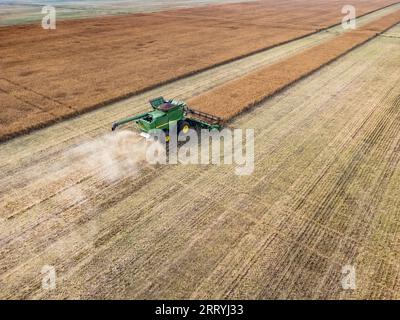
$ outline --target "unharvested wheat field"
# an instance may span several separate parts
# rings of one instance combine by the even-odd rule
[[[232,121],[230,127],[255,129],[255,171],[251,176],[237,177],[230,166],[171,166],[160,168],[142,164],[138,154],[133,167],[125,166],[124,159],[129,156],[129,149],[116,150],[114,146],[133,146],[138,142],[135,135],[125,131],[112,135],[107,134],[110,123],[131,108],[132,113],[144,111],[146,107],[138,102],[162,94],[187,99],[210,88],[210,81],[221,82],[221,73],[229,71],[223,67],[180,80],[134,97],[126,104],[119,102],[81,116],[3,143],[0,149],[0,235],[0,297],[5,298],[256,298],[400,298],[399,266],[400,136],[400,40],[395,37],[400,31],[399,25],[356,49]],[[54,265],[57,271],[57,288],[52,291],[42,290],[40,271],[43,265]],[[357,290],[345,291],[341,287],[342,266],[355,265],[357,272]],[[110,152],[119,154],[111,171],[104,160]],[[236,65],[246,67],[247,60]]]
[[[290,0],[282,1],[267,0],[242,3],[226,4],[168,11],[66,21],[58,21],[56,31],[42,30],[38,24],[6,27],[0,28],[0,100],[2,104],[0,111],[0,141],[28,131],[107,104],[117,99],[131,95],[183,76],[307,35],[340,22],[342,18],[341,7],[348,2],[344,0],[326,1],[320,0],[300,1]],[[398,2],[394,0],[360,0],[355,3],[358,16]]]
[[[267,66],[240,78],[217,87],[213,90],[204,93],[188,101],[189,105],[195,109],[218,116],[225,120],[228,120],[253,106],[258,104],[265,99],[285,88],[289,85],[308,75],[338,58],[356,47],[361,45],[376,36],[376,35],[389,29],[400,22],[400,10],[398,10],[351,32],[338,36],[332,40],[308,49],[280,62]]]

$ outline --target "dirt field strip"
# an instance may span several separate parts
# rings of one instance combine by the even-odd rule
[[[0,280],[2,297],[45,298],[224,298],[334,298],[338,297],[359,298],[376,297],[399,298],[399,183],[400,179],[399,152],[400,40],[384,37],[379,37],[369,42],[233,121],[232,126],[239,128],[256,128],[256,169],[251,177],[235,177],[232,167],[173,166],[161,169],[146,167],[133,178],[126,177],[109,184],[99,173],[104,169],[100,166],[83,174],[67,172],[72,163],[63,157],[66,150],[78,147],[84,138],[79,131],[98,137],[107,130],[99,110],[94,112],[100,120],[95,128],[96,119],[87,115],[67,122],[76,124],[76,130],[70,132],[61,124],[3,144],[0,150],[1,175],[0,180],[0,216],[4,222],[0,227]],[[345,292],[340,287],[341,269],[344,264],[355,264],[357,269],[357,291]],[[57,290],[50,292],[41,289],[41,269],[44,264],[55,265],[57,272]],[[112,107],[101,111],[110,115],[117,110]],[[387,33],[399,33],[399,26]]]
[[[49,33],[37,26],[0,27],[0,54],[3,58],[0,63],[1,70],[0,97],[3,103],[0,115],[0,139],[5,139],[79,113],[108,104],[116,99],[129,96],[163,83],[263,50],[267,48],[311,34],[341,21],[341,9],[346,0],[328,2],[320,0],[278,2],[270,0],[179,10],[172,10],[167,12],[80,20],[78,24],[72,21],[60,22],[56,31]],[[371,0],[356,3],[358,16],[398,2],[393,0]],[[21,113],[26,116],[22,121]]]
[[[379,33],[386,30],[400,22],[400,10],[399,10],[375,21],[370,23],[354,31],[343,34],[329,41],[314,47],[273,65],[265,67],[239,79],[235,80],[216,88],[209,92],[204,93],[188,101],[192,108],[205,112],[210,113],[228,120],[237,115],[241,112],[259,103],[266,98],[285,88],[296,81],[308,75],[329,63],[358,46],[364,43],[374,37]]]

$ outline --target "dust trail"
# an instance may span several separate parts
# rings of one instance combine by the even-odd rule
[[[79,183],[74,183],[70,185],[69,176],[94,177],[102,182],[103,186],[115,183],[122,179],[134,177],[147,162],[146,156],[146,151],[149,146],[159,142],[151,141],[146,141],[135,132],[125,130],[109,133],[89,141],[86,141],[75,147],[65,152],[61,166],[67,170],[62,170],[57,178],[63,180],[66,188],[63,194],[64,200],[73,205],[74,204],[85,201],[87,197],[84,190],[81,189]],[[96,190],[91,190],[91,193],[96,193]]]
[[[13,249],[17,241],[23,242],[32,232],[37,234],[30,241],[47,248],[43,253],[43,265],[51,265],[58,268],[60,261],[67,261],[78,254],[92,255],[95,251],[96,240],[109,226],[100,207],[105,198],[101,194],[108,187],[118,188],[119,183],[124,179],[135,179],[143,167],[153,160],[147,157],[148,148],[159,142],[147,141],[134,132],[130,131],[118,131],[98,136],[91,140],[85,139],[60,153],[56,153],[57,158],[52,154],[35,166],[35,170],[30,170],[18,177],[24,187],[0,196],[0,247],[9,245]],[[5,268],[3,258],[8,252],[0,249],[0,268]],[[42,264],[33,271],[33,276],[42,269]]]
[[[81,246],[89,247],[92,246],[97,235],[101,231],[103,224],[101,215],[97,209],[97,202],[92,198],[93,194],[101,191],[104,186],[116,183],[121,179],[132,178],[139,173],[140,169],[147,163],[146,155],[146,151],[149,146],[159,142],[151,141],[146,141],[136,133],[131,131],[116,131],[118,132],[109,133],[89,141],[84,142],[64,153],[63,157],[64,161],[60,164],[62,168],[67,168],[67,171],[61,170],[56,178],[61,180],[65,184],[65,188],[60,195],[63,207],[77,207],[81,214],[91,217],[87,222],[79,226],[65,238],[58,243],[59,250],[56,251],[62,254],[70,248]],[[99,186],[92,185],[90,190],[91,196],[81,187],[80,183],[71,182],[71,177],[76,177],[77,175],[81,177],[95,177],[102,182]]]
[[[110,133],[102,136],[92,141],[85,142],[67,153],[66,158],[77,170],[88,173],[94,171],[98,172],[99,176],[107,182],[112,183],[126,177],[131,177],[137,174],[141,166],[146,163],[146,150],[149,144],[154,142],[147,142],[136,133],[129,131],[120,131],[118,132]]]

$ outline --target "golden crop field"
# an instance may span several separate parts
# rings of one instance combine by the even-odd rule
[[[385,2],[359,1],[361,8],[382,8],[358,18],[356,30],[345,30],[338,25],[211,67],[85,111],[81,110],[74,117],[46,118],[49,122],[22,135],[10,136],[0,144],[0,299],[400,299],[400,3],[385,7]],[[139,136],[139,127],[130,123],[111,133],[111,126],[114,121],[149,111],[148,101],[159,96],[186,101],[189,107],[224,117],[224,129],[254,130],[254,170],[248,175],[236,175],[237,164],[152,164],[146,149],[158,144]],[[213,24],[233,23],[239,8],[258,6],[265,9],[250,25],[268,21],[267,0],[248,4],[227,4],[155,13],[155,15],[186,14],[178,24],[192,19],[192,12],[206,20],[210,10],[214,10]],[[113,97],[112,91],[102,91],[94,84],[101,80],[115,83],[110,90],[134,91],[144,78],[126,76],[132,69],[138,71],[145,58],[117,68],[126,75],[116,82],[98,77],[104,73],[94,67],[99,60],[111,63],[110,56],[99,50],[85,86],[98,91],[104,101]],[[10,106],[15,102],[20,111],[4,107],[1,112],[24,119],[24,105],[10,100],[23,94],[7,80],[0,79],[0,103]],[[131,15],[81,20],[81,28],[98,22],[104,27],[111,18],[129,23]],[[43,270],[54,268],[57,277],[53,289],[43,287]],[[349,268],[356,272],[356,287],[348,289],[343,285],[344,273]],[[284,0],[281,5],[297,15],[304,1]],[[327,18],[340,16],[332,7],[341,6],[343,1],[331,0],[324,11]],[[30,103],[41,105],[40,89],[22,97]],[[12,44],[25,41],[21,36],[0,47],[5,53],[18,49]],[[321,27],[321,18],[309,15],[311,28]],[[21,25],[16,33],[30,35],[32,26]],[[20,54],[34,60],[36,47]],[[278,15],[274,24],[293,25]],[[63,20],[60,32],[67,34],[72,31],[63,28],[72,22]],[[32,84],[39,79],[30,73],[25,80]],[[67,72],[62,77],[72,82],[77,79]],[[123,30],[113,30],[110,34],[128,36]],[[91,95],[76,95],[76,101],[82,101]],[[59,45],[65,46],[63,37],[54,38]],[[68,90],[61,80],[56,88]],[[239,42],[245,47],[246,31]],[[197,51],[192,42],[190,52]],[[322,1],[309,1],[322,6]],[[145,21],[153,14],[145,13]]]
[[[322,29],[341,22],[341,7],[347,4],[347,0],[328,1],[323,0],[287,1],[264,0],[259,1],[170,10],[157,13],[144,13],[88,18],[90,19],[60,21],[52,32],[42,29],[39,24],[0,27],[0,94],[2,105],[0,112],[0,142],[86,111],[94,109],[153,87],[240,57],[317,32]],[[369,0],[359,1],[357,14],[362,15],[397,2],[397,0]]]

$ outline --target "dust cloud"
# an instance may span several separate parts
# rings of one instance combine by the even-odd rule
[[[136,133],[131,131],[117,131],[83,143],[66,154],[66,159],[77,169],[83,173],[89,174],[90,172],[94,172],[107,182],[112,183],[127,177],[132,177],[137,174],[140,169],[146,162],[146,151],[149,143],[157,143],[146,141]]]
[[[159,142],[153,141],[147,141],[135,132],[125,130],[109,133],[93,139],[85,141],[65,152],[61,163],[55,164],[51,171],[56,171],[55,179],[63,184],[63,190],[59,194],[63,209],[74,207],[90,221],[79,227],[58,243],[58,250],[54,251],[61,255],[78,246],[93,246],[95,237],[102,229],[103,223],[97,201],[103,197],[94,198],[95,195],[103,191],[105,187],[117,183],[123,179],[134,178],[148,162],[146,152],[148,147]],[[84,182],[85,179],[91,180],[94,176],[97,183]],[[83,181],[78,182],[79,178]]]

